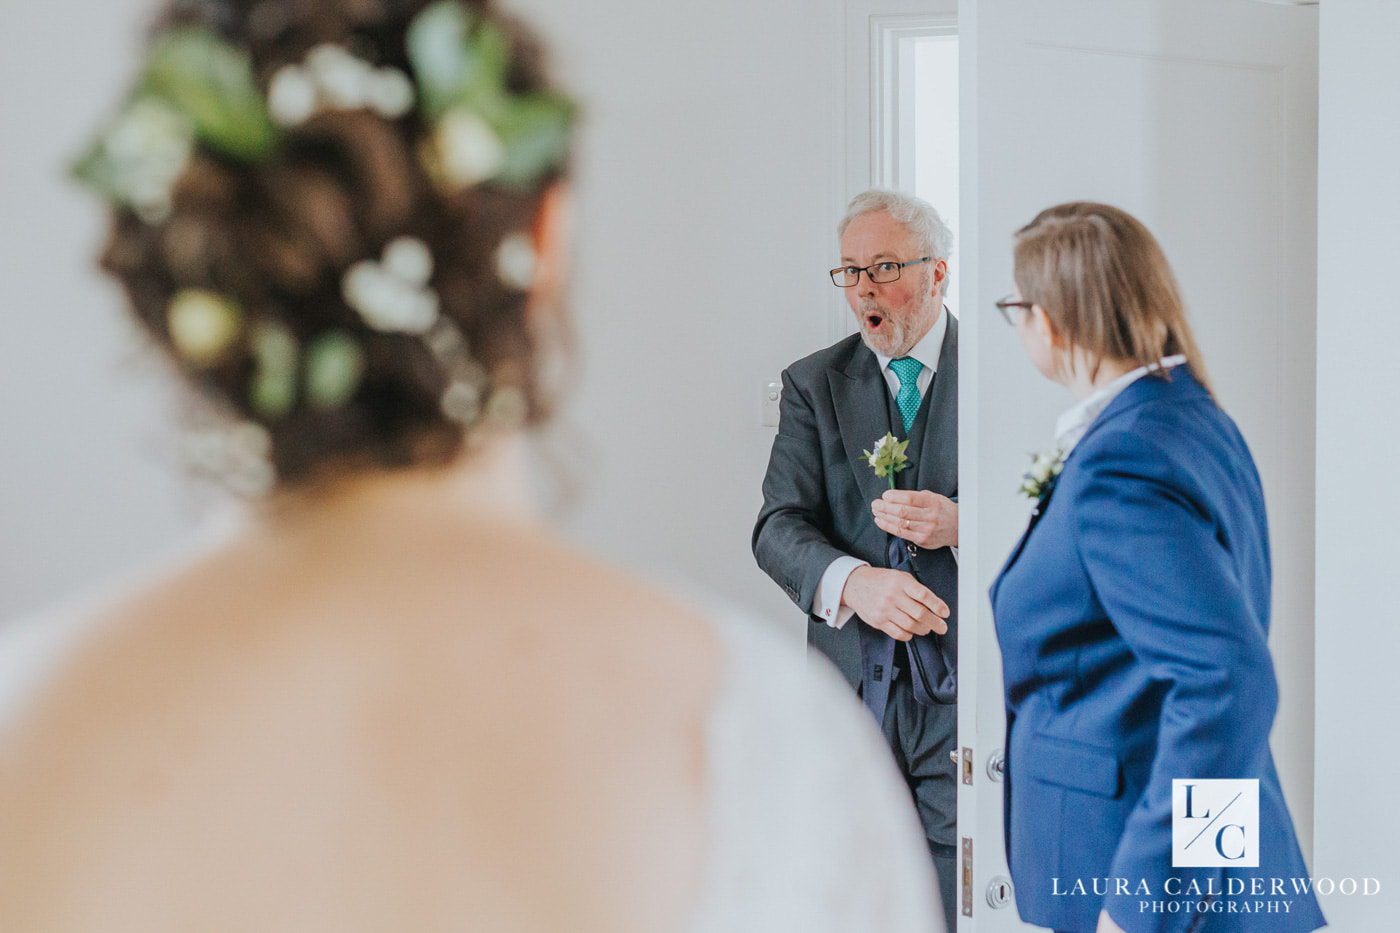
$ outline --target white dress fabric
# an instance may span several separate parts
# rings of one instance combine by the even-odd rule
[[[808,661],[802,647],[767,625],[726,612],[708,612],[723,643],[726,666],[708,728],[709,857],[690,931],[697,933],[880,931],[884,933],[944,933],[935,877],[910,796],[873,721],[825,660]],[[0,731],[19,714],[75,643],[90,635],[92,621],[114,596],[127,593],[159,573],[139,576],[94,598],[77,601],[52,612],[0,626]]]
[[[711,614],[726,644],[729,670],[711,718],[709,741],[711,848],[709,876],[693,929],[705,933],[724,931],[862,931],[942,933],[944,928],[933,867],[909,793],[874,722],[825,659],[806,659],[804,650],[762,624],[728,614]]]

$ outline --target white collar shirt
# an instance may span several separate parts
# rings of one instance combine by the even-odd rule
[[[1153,364],[1140,367],[1117,378],[1096,390],[1063,413],[1057,421],[1055,431],[1055,445],[1066,458],[1097,418],[1121,392],[1137,380],[1150,373],[1175,367],[1187,363],[1184,354],[1165,357]]]

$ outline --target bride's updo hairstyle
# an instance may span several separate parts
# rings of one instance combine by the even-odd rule
[[[535,227],[548,192],[567,172],[575,110],[570,100],[550,87],[536,40],[485,0],[175,0],[158,19],[135,87],[74,168],[75,176],[113,203],[112,228],[100,264],[123,284],[136,318],[219,413],[194,439],[191,457],[249,494],[303,484],[349,470],[448,462],[490,430],[539,423],[551,407],[541,364],[559,350],[560,334],[525,315],[536,272]]]
[[[1046,209],[1016,233],[1014,250],[1014,278],[1022,299],[1043,308],[1057,332],[1087,359],[1094,375],[1103,360],[1131,361],[1134,367],[1154,365],[1165,356],[1183,354],[1195,379],[1210,389],[1203,360],[1188,321],[1179,288],[1162,248],[1146,226],[1122,209],[1095,202],[1070,202]],[[1066,354],[1065,365],[1074,365],[1073,355]]]

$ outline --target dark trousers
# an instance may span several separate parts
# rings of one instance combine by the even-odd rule
[[[901,646],[897,646],[895,669],[882,729],[911,793],[924,831],[936,872],[947,929],[950,933],[956,929],[957,892],[956,769],[950,755],[956,746],[957,713],[955,704],[921,705],[915,698],[906,654]]]

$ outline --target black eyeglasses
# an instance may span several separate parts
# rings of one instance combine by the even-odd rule
[[[899,279],[903,268],[931,261],[932,257],[925,256],[919,259],[905,262],[886,261],[873,264],[866,267],[847,266],[830,270],[830,275],[834,285],[843,288],[849,288],[858,285],[861,272],[865,272],[871,282],[877,284],[889,284]]]
[[[1009,295],[994,304],[1008,325],[1015,326],[1016,322],[1010,309],[1019,309],[1029,312],[1034,303],[1016,299],[1013,295]]]

